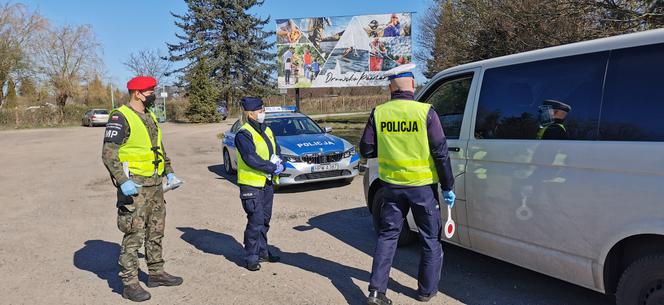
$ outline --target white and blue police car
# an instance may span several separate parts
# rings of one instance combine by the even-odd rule
[[[360,158],[353,145],[346,140],[330,134],[331,127],[322,128],[309,117],[303,114],[294,112],[295,108],[271,107],[266,107],[266,116],[265,121],[272,131],[281,150],[281,156],[285,164],[285,171],[280,174],[279,185],[290,185],[344,179],[349,183],[359,174],[359,162]],[[235,144],[235,136],[241,127],[241,122],[237,120],[229,131],[225,132],[222,141],[222,148],[224,167],[227,173],[236,173],[237,167],[237,156]]]

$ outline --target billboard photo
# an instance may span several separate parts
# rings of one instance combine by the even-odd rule
[[[412,61],[411,13],[396,13],[392,14],[288,19],[276,19],[278,76],[278,88],[350,87],[348,86],[383,86],[388,84],[383,72],[395,67]]]

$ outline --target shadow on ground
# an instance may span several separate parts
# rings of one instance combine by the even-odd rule
[[[368,281],[369,277],[369,271],[346,266],[339,263],[300,252],[295,253],[285,252],[276,247],[270,247],[271,252],[281,257],[280,263],[302,269],[328,278],[331,282],[342,294],[345,298],[348,304],[365,304],[365,293],[366,287],[358,287],[353,281],[353,279],[359,279],[363,281]],[[205,229],[185,228],[179,228],[183,233],[181,238],[203,252],[222,256],[226,259],[234,263],[239,267],[244,267],[243,254],[243,245],[230,235]],[[410,295],[415,295],[415,290],[402,286],[395,282],[390,282],[390,288],[391,290]]]
[[[122,290],[122,283],[118,275],[120,270],[118,263],[118,259],[120,251],[120,244],[99,240],[88,240],[82,248],[74,253],[73,260],[74,265],[79,269],[91,272],[107,282],[109,287],[115,293],[121,294]],[[145,283],[147,282],[147,274],[139,270],[139,280]],[[139,259],[144,258],[139,253]]]
[[[610,300],[602,294],[507,263],[452,245],[444,243],[445,257],[444,266],[439,291],[466,304],[504,304],[508,305],[529,304],[565,304],[590,305],[611,304]],[[300,226],[293,228],[303,234],[312,229],[319,229],[372,257],[375,245],[375,235],[372,224],[371,216],[366,208],[354,208],[321,215],[311,218],[308,222],[309,226]],[[418,243],[397,250],[392,267],[416,279],[420,254]],[[401,289],[395,291],[413,295],[412,288],[403,288],[398,284],[394,284]],[[369,281],[367,271],[362,271],[363,280]],[[341,291],[345,295],[349,293],[356,295],[355,291]],[[371,270],[368,265],[365,270]]]
[[[208,170],[213,173],[217,175],[218,175],[217,179],[224,180],[226,180],[237,186],[237,175],[228,173],[226,171],[223,164],[220,164],[216,165],[208,166]]]

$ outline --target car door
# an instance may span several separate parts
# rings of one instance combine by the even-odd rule
[[[235,142],[235,138],[236,134],[240,127],[240,122],[238,119],[233,125],[230,130],[224,133],[224,137],[223,142],[224,146],[228,149],[230,158],[233,166],[233,168],[237,168],[237,156]]]
[[[419,101],[431,104],[438,114],[447,140],[449,154],[455,178],[455,185],[454,190],[458,199],[452,211],[452,216],[457,226],[457,232],[450,241],[468,246],[469,242],[467,227],[465,183],[465,176],[467,159],[466,148],[470,133],[470,124],[472,117],[473,99],[477,81],[479,68],[475,68],[444,76],[428,87],[424,93],[419,96]],[[445,223],[448,216],[447,208],[441,205],[441,217]],[[440,197],[442,199],[442,191],[439,186]]]

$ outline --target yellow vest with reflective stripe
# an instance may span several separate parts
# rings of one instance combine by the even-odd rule
[[[237,150],[238,170],[238,184],[246,185],[260,188],[264,187],[270,175],[255,169],[247,165],[240,154],[239,150]],[[269,160],[271,156],[270,155],[268,146],[261,134],[254,129],[249,123],[245,123],[240,129],[249,131],[253,140],[257,155],[264,160]],[[270,141],[270,145],[272,146],[272,151],[276,154],[276,142],[270,128],[266,127],[265,133]],[[278,177],[272,177],[275,184],[278,183]]]
[[[563,129],[566,133],[566,129],[564,125],[560,123],[551,123],[540,127],[536,136],[536,139],[541,140],[542,140],[545,133],[548,128],[553,125],[557,125]]]
[[[121,145],[118,153],[120,161],[127,164],[130,173],[135,175],[149,177],[155,174],[162,175],[164,171],[163,147],[161,147],[162,139],[162,135],[161,130],[158,125],[156,117],[151,112],[149,113],[154,121],[158,131],[158,137],[157,142],[158,148],[158,155],[152,149],[152,143],[147,128],[139,116],[131,109],[128,106],[124,105],[113,111],[121,112],[129,125],[130,131],[129,137],[125,143]],[[154,162],[159,162],[156,168]],[[111,112],[110,116],[114,115]]]
[[[410,186],[421,186],[433,184],[439,182],[433,159],[430,152],[426,125],[428,113],[432,105],[414,101],[404,100],[392,100],[375,108],[374,115],[378,149],[377,154],[379,168],[378,173],[381,180],[392,184]]]

